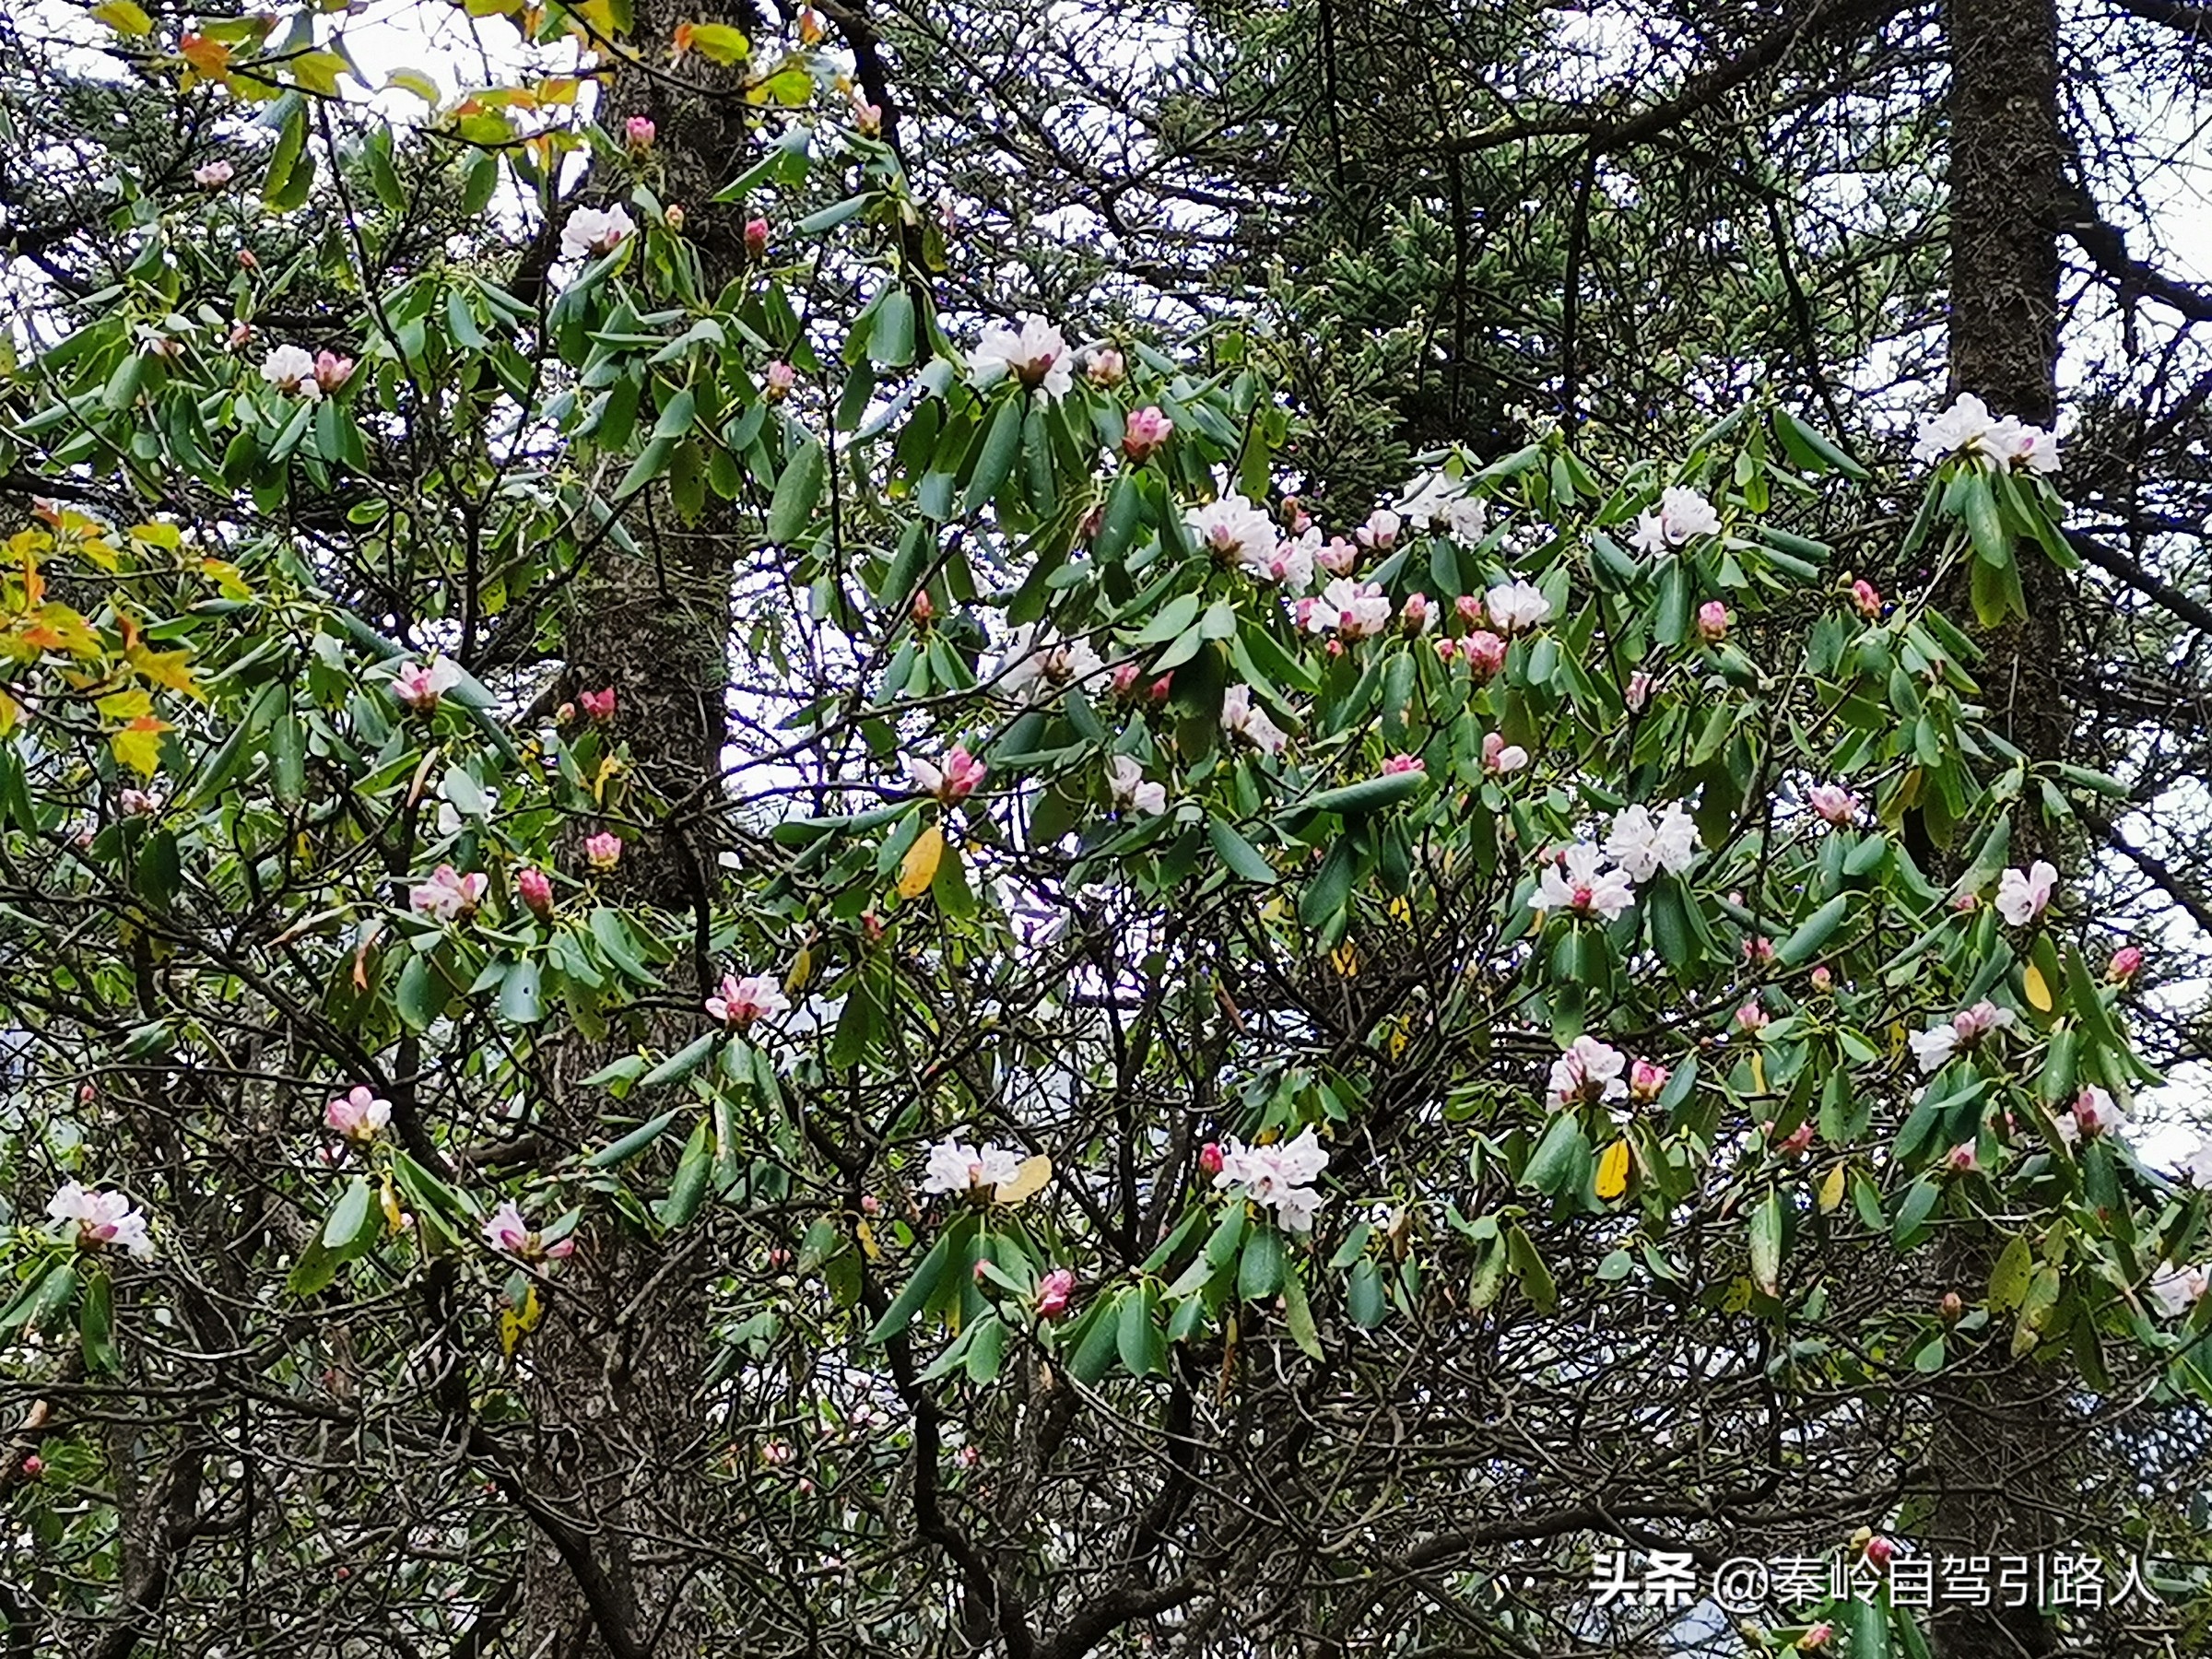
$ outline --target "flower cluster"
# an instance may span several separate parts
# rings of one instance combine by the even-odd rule
[[[1670,804],[1656,816],[1641,804],[1629,806],[1617,815],[1603,843],[1577,842],[1547,860],[1539,877],[1536,908],[1597,915],[1609,923],[1626,912],[1634,901],[1634,883],[1648,881],[1662,870],[1681,875],[1694,863],[1700,849],[1700,831],[1679,804]]]
[[[1097,653],[1086,640],[1065,641],[1044,637],[1037,624],[1026,624],[1013,631],[999,660],[998,683],[1004,691],[1031,701],[1052,698],[1072,688],[1088,692],[1105,689],[1112,677]]]
[[[409,907],[414,913],[438,923],[453,922],[472,915],[480,905],[488,885],[488,877],[481,872],[460,875],[451,864],[439,865],[429,879],[409,888]]]
[[[788,1011],[791,1006],[774,979],[768,975],[741,976],[725,972],[715,992],[705,998],[704,1008],[709,1017],[730,1030],[743,1031],[762,1018],[772,1018]]]
[[[1941,1024],[1908,1037],[1908,1042],[1924,1074],[1935,1073],[1950,1061],[1957,1053],[1977,1047],[1991,1033],[2015,1025],[2016,1018],[2011,1011],[1984,1000]]]
[[[1218,1150],[1219,1166],[1212,1182],[1217,1189],[1241,1187],[1249,1200],[1273,1209],[1279,1224],[1288,1232],[1309,1232],[1324,1196],[1312,1185],[1327,1166],[1328,1157],[1310,1125],[1290,1141],[1249,1147],[1231,1137]]]
[[[2048,861],[2037,860],[2025,871],[2009,867],[2001,877],[1994,904],[2007,924],[2019,927],[2034,921],[2048,906],[2054,892],[2057,872]]]
[[[347,1140],[362,1144],[371,1141],[390,1122],[392,1107],[389,1101],[378,1096],[368,1086],[356,1086],[346,1094],[331,1098],[325,1105],[324,1119],[326,1126]]]
[[[1220,720],[1222,728],[1266,754],[1278,756],[1288,745],[1288,736],[1253,699],[1250,685],[1238,684],[1230,687],[1225,691]]]
[[[63,1184],[49,1203],[46,1213],[78,1249],[88,1251],[116,1246],[142,1258],[154,1253],[146,1216],[133,1206],[125,1194],[111,1190],[88,1189],[74,1181]]]
[[[636,225],[623,207],[618,205],[604,209],[580,207],[571,214],[563,228],[560,246],[563,258],[602,256],[611,253],[636,231]]]
[[[1547,1105],[1557,1109],[1583,1102],[1610,1100],[1625,1097],[1630,1091],[1630,1083],[1624,1079],[1629,1059],[1619,1051],[1587,1034],[1576,1038],[1571,1045],[1552,1064],[1547,1085]],[[1640,1085],[1650,1082],[1640,1061],[1637,1079]],[[1660,1071],[1661,1088],[1665,1074]]]
[[[1923,418],[1912,452],[1914,460],[1935,465],[1957,454],[1985,458],[2004,468],[2050,476],[2060,469],[2056,434],[2010,417],[1994,418],[1980,397],[1961,393],[1946,411]]]
[[[971,1146],[952,1134],[928,1150],[922,1189],[925,1194],[966,1194],[990,1191],[1018,1180],[1023,1160],[1018,1151],[992,1145]]]
[[[1074,355],[1060,331],[1038,314],[1023,313],[1017,327],[996,323],[986,327],[970,359],[971,374],[978,385],[989,385],[1011,376],[1026,388],[1042,391],[1048,398],[1056,401],[1072,391]]]
[[[1710,500],[1699,491],[1684,487],[1665,488],[1656,508],[1641,513],[1632,543],[1639,550],[1654,556],[1674,549],[1697,535],[1718,534],[1722,524],[1718,512]]]
[[[565,1236],[547,1241],[541,1231],[533,1229],[514,1201],[505,1200],[483,1226],[483,1237],[493,1249],[525,1262],[559,1260],[571,1253],[576,1245],[573,1237]]]
[[[1167,809],[1167,795],[1163,783],[1145,779],[1141,764],[1130,756],[1117,753],[1108,759],[1109,788],[1116,807],[1147,816],[1159,816]]]

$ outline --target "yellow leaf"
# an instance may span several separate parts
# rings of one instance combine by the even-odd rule
[[[677,56],[687,51],[696,51],[714,63],[727,65],[744,61],[749,53],[749,41],[742,31],[729,25],[711,23],[679,24],[675,31],[673,43]]]
[[[198,77],[218,82],[228,81],[230,72],[230,49],[228,44],[206,34],[188,32],[182,37],[179,49],[181,55]],[[188,86],[192,77],[188,76],[185,80]]]
[[[1331,953],[1330,961],[1341,976],[1348,978],[1357,976],[1359,971],[1360,963],[1358,949],[1351,941],[1347,940],[1341,944]]]
[[[1386,912],[1394,920],[1409,925],[1414,922],[1414,912],[1407,898],[1402,895],[1392,900]]]
[[[91,16],[121,34],[130,37],[142,37],[152,32],[153,25],[149,15],[132,0],[104,0],[103,4],[91,7]]]
[[[189,664],[190,653],[184,651],[161,653],[141,647],[129,651],[126,658],[141,676],[156,684],[199,700],[205,700],[205,695],[194,676]]]
[[[95,535],[85,538],[76,547],[81,556],[104,572],[114,573],[119,570],[120,557],[117,549],[102,537]]]
[[[2030,963],[2026,969],[2024,974],[2025,992],[2030,1004],[2038,1011],[2048,1013],[2053,1010],[2054,1004],[2052,993],[2039,968]]]
[[[152,776],[159,768],[161,735],[171,729],[169,723],[149,715],[131,720],[125,727],[111,735],[110,745],[117,759],[147,778]]]
[[[336,53],[327,50],[316,50],[301,53],[289,60],[289,66],[298,84],[309,90],[325,97],[336,96],[338,76],[347,71],[345,60]]]
[[[1005,1205],[1018,1204],[1042,1189],[1049,1182],[1053,1173],[1053,1165],[1048,1156],[1037,1155],[1024,1160],[1013,1181],[998,1183],[994,1190],[994,1203]]]
[[[1630,1166],[1630,1154],[1628,1141],[1625,1137],[1617,1140],[1605,1148],[1599,1159],[1595,1179],[1595,1193],[1601,1200],[1609,1201],[1618,1198],[1625,1192]]]
[[[540,107],[573,105],[578,100],[580,81],[574,76],[549,77],[540,82],[535,89]]]
[[[1754,1051],[1749,1057],[1749,1064],[1755,1093],[1763,1094],[1767,1092],[1767,1084],[1763,1063],[1763,1054]]]
[[[389,1230],[395,1235],[403,1230],[403,1218],[395,1189],[391,1176],[387,1173],[382,1180],[380,1192],[380,1203]]]
[[[69,606],[57,603],[49,603],[40,606],[35,619],[23,628],[21,635],[25,642],[42,650],[59,650],[73,655],[90,656],[100,654],[100,642],[80,614]]]
[[[526,1335],[536,1327],[543,1316],[543,1303],[534,1284],[525,1288],[524,1300],[520,1309],[511,1308],[502,1311],[500,1321],[500,1340],[503,1354],[511,1359]]]
[[[434,107],[441,101],[440,89],[430,76],[419,70],[408,68],[393,70],[387,76],[386,87],[396,87],[410,92],[426,103]]]
[[[99,700],[97,706],[104,717],[116,722],[126,722],[152,713],[153,705],[150,694],[141,688],[133,688],[113,693]]]
[[[128,533],[130,537],[135,541],[172,552],[182,550],[182,534],[178,526],[165,523],[151,522],[130,526]]]
[[[214,581],[226,596],[238,599],[251,599],[253,592],[239,567],[229,561],[209,558],[202,561],[203,573]]]
[[[881,1250],[876,1240],[872,1227],[865,1219],[856,1223],[855,1233],[867,1260],[877,1261],[881,1259]]]
[[[15,700],[4,692],[0,692],[0,737],[6,737],[11,735],[18,724],[21,713],[21,707]]]
[[[812,964],[810,945],[802,945],[794,959],[783,984],[786,994],[794,994],[803,988],[811,976]]]
[[[1818,1195],[1818,1207],[1823,1214],[1832,1212],[1841,1203],[1844,1194],[1846,1176],[1846,1166],[1839,1162],[1822,1180]]]
[[[945,847],[944,837],[938,826],[931,825],[924,830],[909,849],[902,861],[896,885],[896,891],[901,899],[913,899],[925,891],[933,881]]]

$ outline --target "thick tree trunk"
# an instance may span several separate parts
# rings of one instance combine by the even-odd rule
[[[2046,426],[2055,421],[2059,260],[2057,231],[2066,177],[2059,101],[2056,0],[1947,0],[1950,278],[1948,347],[1953,392],[1979,394],[1995,413]],[[1988,1338],[1989,1368],[1939,1405],[1933,1453],[1940,1487],[1926,1541],[1932,1549],[1959,1555],[2034,1555],[2062,1546],[2068,1463],[2077,1443],[2049,1371],[2007,1361],[2001,1332]],[[2033,762],[2055,759],[2065,748],[2072,716],[2062,665],[2066,581],[2038,548],[2017,548],[2029,617],[1976,635],[1986,654],[1976,671],[1994,721]],[[2053,1651],[2051,1626],[2034,1607],[2004,1611],[1946,1603],[1935,1628],[1943,1659],[2009,1659]],[[1983,1293],[2000,1240],[1954,1233],[1939,1253],[1945,1284],[1971,1300]],[[2016,813],[2012,846],[2015,863],[2051,854],[2032,810]],[[1950,605],[1964,614],[1964,582]]]
[[[527,1351],[533,1368],[531,1491],[573,1524],[568,1550],[546,1543],[527,1565],[514,1650],[535,1659],[695,1659],[717,1615],[693,1571],[704,1552],[710,1413],[703,1395],[712,1253],[655,1241],[600,1205]],[[639,1041],[669,1052],[698,1034],[707,976],[706,920],[713,901],[714,857],[696,825],[717,794],[724,744],[732,575],[744,528],[735,509],[715,500],[689,524],[657,490],[629,521],[637,553],[605,544],[575,588],[562,628],[567,696],[613,688],[618,699],[612,735],[629,750],[623,813],[605,825],[575,825],[570,849],[593,829],[612,828],[626,842],[610,896],[677,924],[694,917],[696,945],[668,965],[666,1006],[596,1045],[571,1032],[558,1055],[552,1138],[574,1146],[593,1136],[601,1100],[574,1082]],[[757,35],[759,18],[747,0],[636,0],[633,41],[638,59],[606,81],[599,121],[618,136],[628,116],[647,115],[658,129],[649,163],[662,201],[681,206],[709,298],[741,275],[745,260],[741,210],[708,200],[744,164],[748,135],[738,72],[688,55],[668,76],[655,73],[677,22],[728,22]],[[661,1166],[639,1171],[645,1183],[666,1175],[674,1157],[664,1147]],[[597,1570],[578,1571],[579,1540]]]

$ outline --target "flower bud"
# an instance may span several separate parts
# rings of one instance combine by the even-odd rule
[[[789,363],[779,360],[769,364],[764,373],[764,397],[771,402],[779,402],[788,395],[795,384],[795,371]]]
[[[604,872],[613,870],[619,862],[623,849],[623,842],[619,837],[608,831],[602,831],[587,838],[582,844],[585,856],[594,869]]]
[[[1938,1305],[1939,1315],[1946,1324],[1955,1324],[1964,1313],[1964,1303],[1959,1293],[1954,1290],[1945,1292]]]
[[[743,232],[744,243],[748,254],[757,259],[765,256],[770,246],[771,229],[768,220],[762,217],[755,217],[746,222]]]
[[[1119,383],[1126,377],[1126,364],[1123,354],[1111,345],[1099,347],[1091,356],[1086,370],[1088,378],[1099,387],[1111,387]],[[1159,411],[1155,409],[1148,412],[1158,416]]]
[[[664,224],[672,232],[679,233],[683,230],[686,220],[685,209],[679,204],[670,204],[664,209]]]
[[[1724,605],[1716,600],[1707,602],[1700,606],[1697,615],[1697,626],[1700,636],[1708,642],[1716,643],[1726,638],[1730,624],[1729,612]]]
[[[1833,990],[1833,972],[1825,965],[1817,965],[1811,971],[1809,978],[1812,988],[1817,994],[1826,995]]]
[[[2114,953],[2108,966],[2106,976],[2108,982],[2122,984],[2128,983],[2140,970],[2143,962],[2143,952],[2139,948],[2131,945],[2123,947]]]
[[[549,877],[544,871],[532,867],[525,867],[517,873],[515,879],[516,889],[525,908],[542,919],[550,919],[554,912],[554,894]]]
[[[1198,1157],[1199,1167],[1205,1175],[1211,1177],[1218,1174],[1223,1167],[1223,1155],[1218,1143],[1209,1141],[1201,1147]]]
[[[651,118],[641,115],[633,115],[627,118],[624,126],[625,141],[631,149],[641,151],[650,149],[655,141],[656,126]]]
[[[1634,1061],[1630,1069],[1630,1087],[1631,1096],[1636,1100],[1648,1102],[1656,1100],[1665,1088],[1670,1076],[1669,1068],[1641,1058]]]

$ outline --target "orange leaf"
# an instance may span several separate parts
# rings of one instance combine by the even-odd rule
[[[188,32],[181,39],[179,50],[185,62],[203,77],[218,82],[227,82],[229,75],[230,49],[228,44],[201,34]]]
[[[142,716],[130,722],[121,730],[110,735],[110,745],[117,759],[144,776],[150,777],[159,769],[161,734],[172,729],[168,723],[152,716]]]

